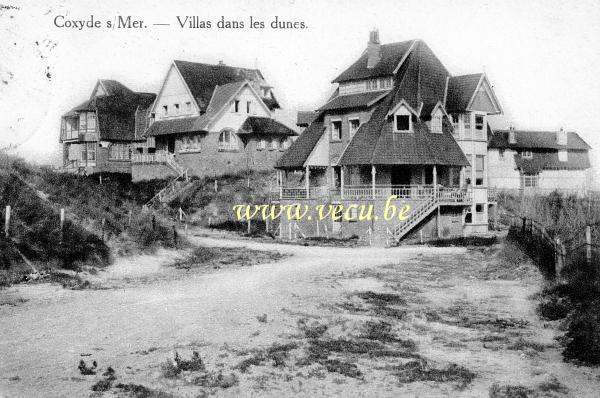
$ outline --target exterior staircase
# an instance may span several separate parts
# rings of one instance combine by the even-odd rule
[[[195,182],[189,180],[188,170],[176,162],[174,158],[167,156],[165,162],[174,170],[179,174],[169,182],[166,187],[162,189],[147,202],[143,207],[147,209],[152,208],[158,205],[164,205],[169,203],[175,199],[195,185]]]
[[[420,206],[410,212],[409,217],[391,230],[388,230],[389,237],[393,242],[397,243],[409,232],[428,216],[439,206],[438,196],[434,193],[426,198],[421,204]]]

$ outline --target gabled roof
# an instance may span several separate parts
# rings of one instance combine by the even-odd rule
[[[338,96],[334,98],[318,110],[320,111],[345,109],[370,107],[383,98],[389,93],[389,89],[385,91],[381,91],[369,92],[347,95]]]
[[[576,170],[584,170],[591,167],[589,159],[588,153],[583,151],[569,151],[568,154],[567,161],[559,161],[557,150],[550,152],[532,152],[532,158],[523,158],[520,154],[515,154],[515,163],[518,169],[527,174],[536,174],[543,170],[561,169]]]
[[[115,80],[109,79],[99,79],[97,83],[101,85],[105,92],[104,95],[126,95],[135,94],[130,89],[121,83]]]
[[[489,138],[488,143],[488,148],[511,149],[551,149],[556,150],[560,149],[581,150],[588,150],[592,148],[575,132],[567,132],[567,146],[557,144],[557,132],[547,131],[538,131],[514,130],[516,141],[515,145],[508,142],[509,130],[494,130]]]
[[[359,59],[332,81],[338,83],[349,81],[388,76],[392,76],[401,62],[410,51],[412,47],[418,40],[410,40],[408,41],[400,42],[381,45],[381,60],[372,68],[367,68],[368,59],[368,55],[366,51],[363,52]]]
[[[243,124],[238,134],[247,134],[270,135],[293,136],[299,135],[296,132],[283,124],[271,118],[263,117],[249,116]]]
[[[276,163],[276,168],[286,168],[290,169],[297,168],[302,168],[316,145],[323,134],[324,130],[324,126],[322,114],[310,124],[310,125],[292,144]]]
[[[403,164],[432,165],[465,166],[469,165],[468,161],[459,146],[451,135],[451,126],[447,118],[443,118],[443,133],[439,134],[430,132],[425,122],[413,116],[413,133],[397,133],[393,131],[393,120],[386,115],[394,97],[391,93],[387,99],[377,107],[368,123],[363,124],[355,134],[339,161],[339,165],[359,165],[363,164],[380,165],[399,165]]]
[[[184,61],[179,60],[175,60],[174,64],[181,75],[185,83],[189,89],[201,112],[205,112],[217,86],[222,86],[231,83],[247,80],[262,85],[266,85],[264,78],[260,70],[235,67],[224,65],[214,65]],[[280,106],[272,95],[270,98],[266,98],[272,108]]]
[[[450,77],[448,84],[448,90],[446,104],[446,108],[448,112],[465,112],[476,90],[483,75],[482,73],[478,73],[474,74]]]

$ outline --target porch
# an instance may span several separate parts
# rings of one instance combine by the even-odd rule
[[[330,200],[386,200],[391,196],[395,196],[399,199],[412,199],[416,200],[435,199],[441,204],[470,204],[473,200],[472,190],[464,184],[464,171],[459,167],[419,165],[395,166],[374,166],[332,167],[320,167],[312,166],[290,173],[279,169],[278,176],[278,191],[276,195],[280,199],[321,199],[326,198]]]

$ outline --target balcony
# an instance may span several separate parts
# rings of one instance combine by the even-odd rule
[[[471,190],[467,188],[452,187],[448,187],[428,185],[382,185],[368,186],[346,186],[342,189],[338,188],[334,189],[330,189],[325,186],[305,188],[293,188],[281,187],[275,196],[285,200],[304,199],[322,199],[327,198],[333,200],[385,200],[394,195],[399,199],[423,200],[435,196],[441,204],[467,204],[472,202]]]

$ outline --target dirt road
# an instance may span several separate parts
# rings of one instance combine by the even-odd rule
[[[498,280],[483,272],[494,257],[488,252],[453,248],[323,248],[232,240],[215,237],[192,237],[192,242],[209,246],[232,246],[277,251],[291,255],[278,262],[204,273],[190,272],[174,277],[174,271],[164,266],[178,255],[164,250],[155,256],[120,260],[96,278],[118,282],[108,289],[74,291],[47,284],[14,287],[0,292],[6,305],[0,307],[0,396],[14,397],[90,396],[91,386],[103,376],[82,376],[76,367],[80,360],[97,362],[99,368],[114,367],[118,382],[138,384],[178,396],[201,396],[207,392],[223,396],[399,396],[487,396],[492,383],[522,385],[539,395],[550,385],[547,396],[595,396],[600,387],[599,371],[562,363],[556,341],[557,325],[540,322],[534,312],[534,302],[527,297],[539,289],[540,279],[532,268],[519,279]],[[472,380],[462,385],[455,380],[403,380],[398,375],[405,360],[389,353],[376,358],[356,352],[332,351],[330,357],[303,365],[298,361],[316,340],[307,340],[298,325],[319,324],[328,330],[320,336],[355,338],[366,322],[376,321],[416,347],[408,357],[441,369],[455,363],[473,373]],[[177,350],[185,359],[198,350],[207,368],[236,378],[232,386],[209,386],[192,380],[193,373],[183,372],[179,377],[167,378],[161,366]],[[276,343],[291,343],[275,366],[260,352]],[[369,301],[369,294],[391,293],[403,299],[393,302]],[[335,368],[342,363],[360,370],[353,375]],[[252,366],[238,367],[240,362],[250,357]],[[385,341],[386,347],[399,343],[400,338]],[[107,392],[125,394],[124,389]]]

